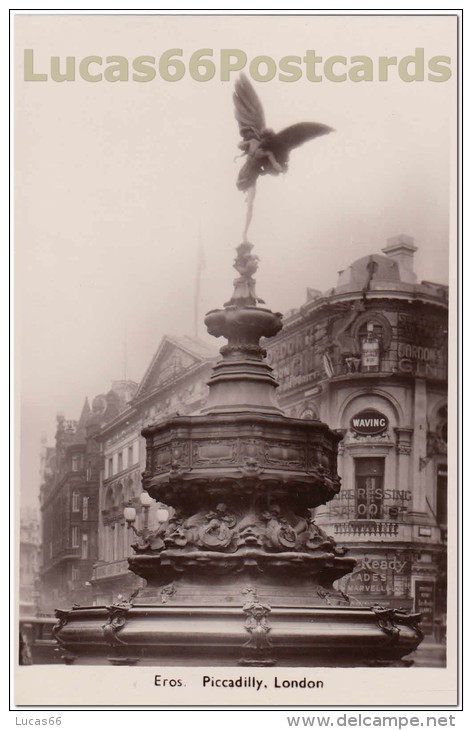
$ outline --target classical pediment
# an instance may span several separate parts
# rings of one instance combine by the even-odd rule
[[[194,338],[186,337],[173,337],[165,336],[162,340],[135,395],[135,400],[141,400],[158,389],[167,386],[199,364],[215,358],[215,352],[203,342]]]

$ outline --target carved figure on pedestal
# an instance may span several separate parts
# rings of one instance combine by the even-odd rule
[[[265,536],[265,543],[266,547],[274,549],[286,548],[293,549],[297,547],[298,539],[296,531],[291,526],[285,517],[282,516],[280,505],[271,505],[268,510],[262,512],[262,518],[267,521]]]
[[[199,537],[202,545],[207,548],[212,549],[225,549],[232,546],[236,549],[235,533],[232,529],[236,523],[234,515],[228,512],[226,504],[220,502],[214,511],[209,512],[206,516],[208,523],[199,530]]]
[[[233,281],[234,291],[231,300],[225,306],[233,305],[242,306],[253,306],[259,303],[264,304],[264,301],[257,296],[255,290],[255,281],[252,277],[256,272],[258,268],[259,257],[251,253],[254,245],[246,241],[237,246],[237,254],[233,266],[241,276]]]

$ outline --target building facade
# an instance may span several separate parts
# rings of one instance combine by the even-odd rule
[[[40,526],[37,512],[32,508],[23,508],[20,514],[20,561],[19,592],[20,606],[19,610],[20,618],[36,616],[38,611],[38,586],[40,555]]]
[[[113,389],[105,395],[98,396],[93,400],[91,409],[86,399],[79,421],[66,420],[61,414],[57,418],[56,442],[53,456],[48,459],[48,468],[44,470],[40,493],[42,532],[42,564],[40,574],[40,612],[46,614],[53,613],[54,609],[70,607],[73,603],[86,604],[92,601],[91,585],[92,569],[98,557],[98,500],[101,457],[97,437],[102,425],[116,416],[125,405],[123,394]]]
[[[151,423],[155,423],[177,413],[184,414],[198,410],[204,403],[207,392],[207,384],[216,352],[196,338],[165,336],[162,341],[132,399],[121,413],[101,429],[102,470],[99,491],[98,558],[92,572],[93,599],[96,604],[108,603],[129,595],[143,584],[142,580],[128,570],[128,557],[134,554],[131,546],[136,540],[136,535],[127,525],[124,518],[124,507],[131,505],[137,509],[136,530],[143,522],[143,508],[139,499],[142,490],[141,475],[145,468],[146,458],[145,441],[141,434],[142,429]],[[149,525],[155,523],[157,506],[155,502],[149,510]]]
[[[339,472],[343,485],[336,499],[317,511],[317,523],[358,559],[357,568],[341,582],[354,605],[380,603],[421,611],[425,633],[440,632],[446,609],[447,467],[447,357],[448,295],[446,286],[417,281],[413,268],[415,247],[410,237],[402,236],[389,240],[382,254],[363,257],[340,273],[337,286],[325,293],[309,291],[308,301],[286,319],[281,334],[267,343],[268,358],[279,380],[279,402],[293,417],[321,419],[344,435],[339,447]]]

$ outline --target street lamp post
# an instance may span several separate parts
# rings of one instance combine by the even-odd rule
[[[150,496],[148,492],[144,491],[140,495],[140,502],[143,508],[142,528],[136,528],[135,524],[137,512],[131,501],[124,507],[124,517],[129,530],[131,528],[138,538],[144,542],[153,532],[149,527],[149,513],[151,505],[155,500]],[[167,522],[169,515],[169,511],[163,506],[158,506],[156,513],[156,517],[159,524]]]

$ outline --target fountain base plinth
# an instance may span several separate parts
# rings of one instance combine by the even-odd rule
[[[158,554],[140,555],[130,559],[130,566],[134,572],[147,578],[149,583],[131,600],[104,607],[76,607],[69,611],[57,612],[60,622],[55,634],[65,653],[64,658],[70,663],[208,666],[351,666],[394,665],[417,648],[422,638],[418,623],[421,616],[394,609],[350,607],[348,597],[333,587],[333,581],[352,570],[355,560],[321,550],[311,555],[300,552],[271,553],[255,548],[245,548],[231,556],[208,551],[188,551],[185,561],[175,559],[180,551],[163,551]]]
[[[70,664],[102,664],[190,666],[334,666],[338,667],[402,665],[402,659],[417,648],[422,638],[418,625],[419,616],[379,607],[355,608],[332,606],[317,607],[285,605],[272,606],[254,596],[240,605],[172,605],[171,601],[160,605],[142,602],[104,607],[80,607],[63,613],[56,636],[64,651],[64,659]]]

